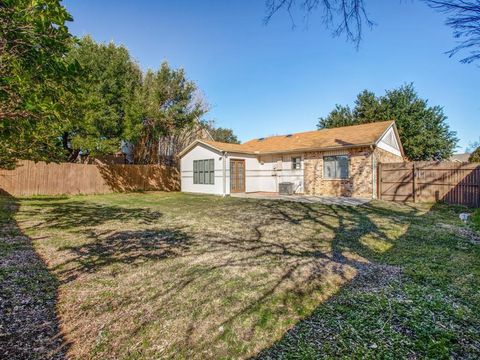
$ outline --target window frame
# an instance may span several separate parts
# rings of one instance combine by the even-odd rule
[[[193,185],[215,185],[215,164],[214,159],[199,159],[197,160],[193,160]]]
[[[302,166],[302,157],[300,156],[295,156],[291,157],[291,169],[294,170],[301,170]],[[296,161],[294,160],[298,160],[298,162]],[[298,168],[297,166],[298,164]]]
[[[349,170],[350,157],[347,155],[330,155],[323,157],[323,179],[328,180],[346,180],[350,179],[350,168]],[[333,177],[328,177],[326,169],[328,163],[333,163],[334,175]],[[340,158],[343,158],[345,162],[344,163],[346,166],[345,171],[346,169],[346,175],[342,176],[342,170],[341,165]]]

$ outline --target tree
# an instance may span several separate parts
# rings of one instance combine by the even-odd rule
[[[377,97],[371,92],[365,90],[357,96],[353,111],[339,105],[325,118],[320,118],[318,125],[319,129],[389,120],[395,120],[406,156],[411,160],[438,160],[450,158],[458,140],[455,132],[451,131],[446,123],[447,118],[444,113],[442,108],[438,106],[429,106],[428,101],[420,98],[411,83],[397,89],[386,91],[385,95]]]
[[[165,61],[157,72],[149,70],[145,75],[142,87],[137,94],[136,105],[131,108],[132,118],[137,118],[137,123],[132,123],[130,133],[130,140],[135,143],[135,157],[137,163],[162,163],[166,157],[170,161],[178,149],[173,140],[180,137],[181,133],[187,130],[196,128],[202,117],[207,111],[206,105],[197,95],[197,88],[194,82],[188,80],[183,69],[173,70]]]
[[[266,16],[263,22],[268,23],[275,14],[281,10],[286,10],[290,17],[293,26],[295,26],[293,14],[297,7],[304,12],[305,18],[312,12],[321,8],[321,20],[327,28],[332,29],[332,35],[335,36],[345,35],[347,40],[353,42],[358,47],[361,41],[363,28],[365,23],[368,27],[372,27],[373,23],[369,18],[366,11],[364,0],[266,0]]]
[[[61,100],[64,93],[71,90],[66,85],[70,83],[69,78],[76,70],[75,64],[66,65],[65,56],[73,39],[65,23],[73,19],[58,0],[39,0],[35,1],[5,0],[0,3],[0,167],[13,169],[18,159],[45,160],[51,161],[60,159],[63,155],[58,143],[58,131],[62,124],[62,116],[63,104]]]
[[[63,146],[68,153],[68,161],[76,161],[79,154],[90,155],[106,154],[113,153],[119,150],[121,141],[126,139],[131,135],[132,123],[138,123],[137,119],[130,116],[135,116],[131,110],[142,82],[142,74],[140,68],[132,59],[127,49],[122,46],[117,46],[113,43],[105,44],[96,43],[92,38],[86,36],[78,41],[69,52],[68,59],[69,63],[78,63],[82,68],[75,78],[76,94],[68,94],[65,100],[68,110],[65,116],[68,120],[61,135]]]
[[[207,130],[215,142],[216,141],[223,142],[225,143],[240,144],[240,142],[235,134],[234,134],[232,129],[220,127],[216,127],[215,123],[212,121],[208,122],[205,122],[204,125]]]
[[[218,127],[219,128],[214,128],[211,132],[212,138],[216,141],[227,143],[237,144],[241,144],[237,137],[233,132],[233,130],[228,128]]]
[[[474,163],[479,162],[480,164],[480,146],[478,146],[471,154],[469,158],[469,162]]]
[[[471,63],[480,60],[480,0],[450,0],[446,1],[434,0],[427,0],[426,3],[432,8],[450,15],[446,19],[446,24],[451,27],[455,38],[460,40],[459,45],[448,52],[450,57],[464,50],[469,51],[469,55],[460,60],[463,63]]]
[[[336,103],[335,107],[326,118],[320,118],[317,127],[320,129],[326,128],[346,126],[353,125],[355,122],[352,111],[349,106],[343,106]]]
[[[469,162],[480,162],[480,137],[479,140],[474,142],[470,143],[466,150],[467,154],[469,152],[471,153],[469,157]]]
[[[297,9],[304,13],[304,18],[308,18],[311,13],[317,10],[321,10],[321,20],[328,29],[332,29],[332,36],[345,35],[347,40],[354,43],[358,49],[361,40],[364,27],[372,27],[374,23],[368,16],[364,0],[266,0],[266,12],[265,23],[269,22],[274,15],[281,10],[287,11],[294,25],[294,19],[293,14]],[[460,44],[447,53],[452,56],[463,50],[469,50],[471,54],[460,60],[464,63],[469,63],[480,60],[480,0],[421,0],[428,5],[438,11],[449,14],[445,24],[453,29],[455,38],[460,39]]]

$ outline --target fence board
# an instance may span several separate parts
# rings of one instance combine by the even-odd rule
[[[471,164],[467,163],[445,162],[417,162],[413,163],[386,163],[379,165],[379,197],[382,199],[396,201],[414,201],[423,202],[444,201],[451,204],[457,204],[478,207],[480,207],[480,164],[476,163]]]
[[[60,164],[28,161],[20,161],[16,170],[0,170],[0,190],[15,196],[74,194],[95,194],[115,192],[138,191],[179,191],[179,173],[176,168],[162,165],[101,165],[64,163]]]

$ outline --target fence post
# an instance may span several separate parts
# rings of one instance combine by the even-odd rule
[[[412,171],[413,179],[412,184],[413,182],[413,200],[415,204],[417,202],[416,189],[416,164],[417,163],[413,162],[413,166]]]

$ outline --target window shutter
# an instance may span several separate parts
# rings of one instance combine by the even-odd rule
[[[214,184],[215,174],[214,169],[215,171],[214,166],[214,159],[210,159],[209,161],[210,165],[209,163],[210,167],[209,165],[210,171],[210,184]]]
[[[193,182],[194,184],[198,184],[198,162],[199,161],[195,160],[193,162]]]
[[[204,160],[205,166],[205,184],[210,184],[210,164],[209,160]]]
[[[199,164],[198,162],[199,168],[199,184],[204,184],[204,164],[203,160],[199,160]]]

